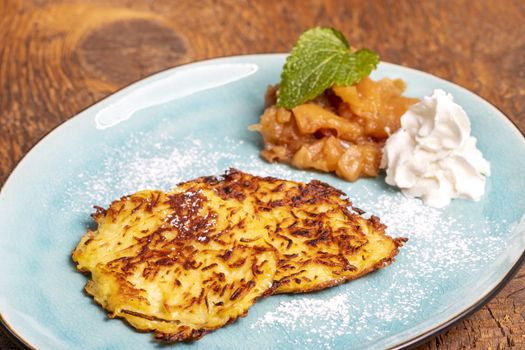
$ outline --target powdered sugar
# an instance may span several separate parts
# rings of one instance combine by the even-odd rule
[[[89,207],[78,207],[81,202],[77,200],[75,211],[85,211],[95,204],[106,205],[112,200],[121,196],[145,189],[159,189],[168,190],[182,181],[192,179],[200,176],[219,175],[229,168],[236,168],[259,175],[280,177],[290,179],[297,178],[291,168],[281,165],[271,165],[261,160],[256,149],[247,155],[243,155],[244,140],[234,140],[228,137],[209,140],[203,140],[192,136],[188,136],[182,139],[174,140],[163,134],[160,138],[163,142],[156,142],[149,147],[139,147],[145,135],[138,133],[135,137],[129,139],[126,144],[120,147],[106,150],[109,156],[102,160],[99,172],[95,173],[80,172],[77,176],[81,186],[71,184],[71,194],[79,195]],[[217,144],[223,146],[218,149]]]

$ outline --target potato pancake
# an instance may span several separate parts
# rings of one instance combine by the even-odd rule
[[[98,225],[97,230],[87,232],[72,254],[79,270],[92,274],[85,290],[114,317],[120,317],[139,330],[154,331],[157,338],[169,341],[184,341],[193,340],[246,314],[248,309],[260,297],[276,293],[301,293],[326,288],[360,276],[390,263],[404,240],[391,238],[384,233],[384,227],[377,218],[364,219],[340,190],[315,180],[307,184],[251,175],[232,169],[221,178],[203,177],[180,184],[169,192],[142,191],[113,202],[107,210],[99,208],[93,216]]]
[[[95,231],[88,231],[72,255],[79,270],[91,273],[92,280],[88,282],[85,289],[102,306],[109,311],[109,317],[120,317],[139,330],[154,331],[157,338],[167,341],[184,341],[197,339],[206,333],[245,315],[248,309],[259,297],[272,292],[276,265],[275,250],[269,246],[246,245],[239,240],[230,242],[210,241],[203,237],[224,225],[229,225],[228,216],[221,212],[215,212],[212,204],[220,203],[220,197],[205,197],[199,193],[191,191],[171,194],[157,191],[143,191],[113,202],[107,210],[99,208],[94,216],[99,228]]]
[[[213,190],[225,200],[235,200],[253,213],[252,222],[258,223],[256,230],[251,230],[252,238],[263,239],[277,251],[278,259],[278,268],[275,278],[275,293],[300,293],[323,289],[358,277],[387,265],[392,261],[405,239],[394,239],[384,234],[385,226],[374,216],[368,219],[362,217],[363,212],[352,205],[343,192],[329,185],[316,180],[306,184],[267,177],[259,177],[231,169],[222,179],[208,177],[182,184],[181,188],[198,188],[204,191]]]

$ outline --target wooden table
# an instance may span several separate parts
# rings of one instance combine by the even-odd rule
[[[333,26],[343,31],[355,47],[366,46],[378,51],[383,60],[423,70],[459,84],[480,95],[498,107],[525,131],[525,2],[519,0],[465,1],[224,1],[183,0],[179,1],[54,1],[40,0],[22,1],[0,0],[0,184],[4,182],[15,165],[36,142],[55,127],[97,101],[130,83],[158,71],[188,62],[221,56],[255,53],[288,51],[301,32],[314,25]],[[510,283],[489,303],[479,311],[444,333],[432,339],[419,349],[497,349],[504,348],[525,349],[525,268],[522,268]],[[0,349],[12,349],[16,347],[4,336],[0,334]]]

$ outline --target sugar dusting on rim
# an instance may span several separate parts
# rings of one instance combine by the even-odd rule
[[[316,348],[334,348],[338,338],[345,337],[362,340],[363,344],[388,335],[392,323],[407,327],[425,321],[424,314],[444,307],[440,298],[448,290],[460,287],[465,276],[495,260],[507,248],[498,237],[507,226],[504,222],[501,228],[493,223],[483,222],[469,222],[454,214],[455,219],[444,211],[424,206],[419,200],[407,198],[395,191],[383,193],[366,184],[357,186],[333,180],[339,187],[348,193],[353,203],[370,214],[378,215],[387,226],[389,235],[409,237],[409,241],[402,249],[395,263],[380,271],[345,285],[318,293],[290,296],[272,296],[275,306],[253,319],[237,322],[242,327],[249,327],[252,336],[272,337],[272,333],[284,331],[289,337],[272,340],[279,344],[299,346],[309,344]],[[167,190],[181,181],[205,175],[219,175],[232,166],[256,174],[303,181],[320,176],[316,173],[295,171],[284,165],[270,165],[262,161],[255,151],[245,152],[245,141],[226,138],[206,140],[190,137],[176,141],[165,135],[147,147],[136,147],[143,142],[139,133],[118,150],[108,150],[97,173],[79,173],[77,182],[71,183],[69,192],[71,209],[88,217],[93,204],[107,206],[112,199],[146,188]]]
[[[83,188],[91,189],[81,194],[88,204],[89,208],[73,208],[82,211],[89,210],[93,204],[107,205],[110,201],[123,195],[146,189],[160,189],[167,190],[182,181],[202,176],[223,174],[230,167],[236,168],[259,175],[287,178],[294,178],[294,173],[290,167],[263,163],[257,153],[253,153],[246,158],[241,156],[239,151],[243,146],[245,141],[228,138],[223,138],[213,141],[200,139],[193,137],[187,137],[175,143],[175,147],[166,146],[169,137],[163,134],[159,138],[160,142],[153,143],[150,150],[141,153],[136,150],[143,141],[144,134],[138,133],[136,137],[129,139],[125,145],[118,149],[110,150],[111,156],[104,159],[100,168],[100,173],[92,174],[82,172],[78,174]],[[221,150],[217,150],[217,144],[222,144]],[[71,185],[71,191],[75,191],[75,186]]]

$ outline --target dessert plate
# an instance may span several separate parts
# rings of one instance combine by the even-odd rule
[[[523,260],[525,248],[525,177],[518,175],[525,171],[525,141],[518,129],[498,110],[476,95],[458,86],[423,72],[383,62],[371,77],[404,78],[408,87],[405,95],[421,97],[439,88],[449,91],[471,117],[473,135],[477,137],[479,147],[492,166],[486,193],[480,202],[454,200],[450,206],[440,210],[424,206],[419,200],[406,198],[396,189],[385,185],[383,177],[348,183],[328,174],[293,169],[284,165],[266,163],[257,155],[262,144],[259,134],[248,131],[248,126],[256,122],[264,107],[264,93],[267,85],[278,82],[285,54],[272,54],[223,58],[186,65],[165,71],[133,84],[87,109],[54,130],[36,145],[17,166],[0,192],[0,315],[4,326],[13,337],[29,348],[48,349],[154,349],[159,347],[151,335],[137,332],[118,319],[111,320],[82,290],[87,278],[75,270],[70,254],[87,228],[93,225],[90,216],[93,205],[107,206],[112,200],[144,188],[168,189],[179,182],[204,175],[219,175],[231,166],[252,173],[302,181],[320,179],[346,192],[357,207],[380,217],[387,225],[389,235],[409,237],[407,243],[391,266],[352,282],[316,293],[266,297],[251,308],[247,316],[190,344],[175,344],[179,349],[273,349],[324,348],[328,349],[399,348],[410,346],[435,334],[481,306],[507,282]]]

